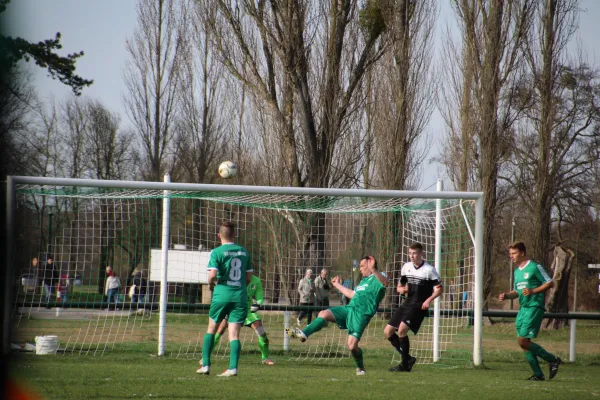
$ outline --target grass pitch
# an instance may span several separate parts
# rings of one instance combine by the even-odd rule
[[[321,364],[299,363],[286,360],[282,354],[274,357],[278,363],[274,366],[263,366],[257,354],[242,356],[238,377],[222,378],[216,376],[227,367],[227,360],[218,359],[213,362],[210,376],[196,375],[197,361],[152,357],[145,355],[111,355],[100,357],[67,355],[63,356],[36,356],[32,354],[22,354],[12,363],[12,372],[17,381],[31,388],[46,399],[137,399],[141,398],[184,399],[368,399],[388,398],[397,395],[409,399],[433,398],[440,399],[509,399],[513,398],[542,399],[587,399],[600,397],[600,361],[589,358],[582,363],[562,365],[555,380],[542,382],[530,382],[525,380],[530,374],[529,367],[519,353],[503,354],[514,358],[514,361],[487,361],[485,368],[443,367],[428,365],[416,365],[412,373],[394,373],[386,371],[391,365],[388,357],[372,357],[366,352],[367,376],[356,376],[351,360]],[[547,364],[542,367],[547,373]]]
[[[281,352],[274,352],[275,366],[265,366],[260,363],[260,355],[247,344],[241,359],[238,377],[220,379],[217,375],[229,366],[227,358],[217,357],[213,359],[210,376],[196,375],[197,360],[153,356],[141,350],[136,352],[110,352],[103,355],[83,355],[71,354],[40,356],[22,353],[15,354],[11,364],[11,376],[23,386],[28,387],[46,399],[262,399],[384,399],[400,396],[407,399],[549,399],[600,399],[600,328],[596,322],[577,327],[577,363],[562,365],[557,376],[553,381],[533,382],[524,380],[532,374],[522,354],[517,347],[513,323],[502,323],[484,327],[484,368],[474,368],[462,365],[416,365],[412,373],[394,373],[386,371],[391,367],[390,357],[365,349],[366,376],[356,376],[353,363],[349,358],[325,363],[298,362]],[[568,328],[557,331],[543,331],[536,342],[563,358],[568,360]],[[548,365],[542,361],[542,369],[548,376]]]

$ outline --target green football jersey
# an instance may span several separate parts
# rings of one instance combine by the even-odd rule
[[[264,296],[262,284],[259,278],[255,275],[253,275],[251,280],[247,288],[248,303],[249,309],[253,302],[253,298],[258,304],[263,304],[264,300]]]
[[[217,283],[213,292],[213,301],[226,302],[247,302],[246,272],[253,271],[252,266],[251,259],[247,250],[243,247],[234,243],[226,243],[212,250],[207,269],[217,269]]]
[[[371,275],[363,278],[354,290],[355,293],[348,306],[358,309],[365,315],[373,316],[377,311],[379,304],[385,296],[385,286],[373,275]]]
[[[545,293],[530,294],[528,297],[521,294],[524,288],[534,289],[552,280],[543,267],[530,259],[523,268],[517,267],[514,272],[514,290],[516,290],[518,294],[521,307],[536,307],[545,308]]]

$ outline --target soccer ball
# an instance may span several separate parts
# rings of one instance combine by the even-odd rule
[[[221,163],[218,169],[218,172],[221,177],[226,179],[234,177],[237,173],[237,166],[234,162],[230,161],[226,161]]]

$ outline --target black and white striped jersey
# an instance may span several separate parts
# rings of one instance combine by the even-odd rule
[[[421,305],[426,299],[430,297],[433,291],[434,287],[442,285],[441,280],[435,268],[430,264],[425,261],[420,267],[416,267],[412,262],[405,263],[401,270],[401,281],[402,283],[406,282],[408,286],[407,298],[405,304],[408,305]]]

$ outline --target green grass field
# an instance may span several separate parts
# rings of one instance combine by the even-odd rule
[[[151,398],[186,399],[195,398],[218,399],[247,398],[330,399],[388,398],[394,394],[405,398],[470,399],[507,399],[515,398],[538,399],[588,399],[600,396],[600,364],[582,363],[562,366],[556,379],[544,382],[523,381],[530,373],[525,362],[488,362],[483,369],[461,368],[445,368],[433,366],[417,366],[410,374],[387,372],[390,359],[369,358],[367,353],[367,376],[356,376],[351,362],[323,364],[297,364],[277,356],[278,365],[271,367],[261,365],[257,356],[247,356],[241,360],[240,376],[233,378],[220,378],[215,376],[228,366],[225,360],[217,360],[213,364],[213,374],[209,376],[195,375],[196,362],[143,356],[103,357],[57,356],[44,357],[31,355],[22,356],[12,364],[14,375],[48,399],[118,399]]]
[[[144,353],[111,353],[100,356],[59,355],[43,356],[22,353],[16,354],[11,366],[11,375],[23,385],[30,387],[46,399],[130,399],[135,398],[202,399],[266,399],[275,398],[298,399],[373,399],[397,396],[414,399],[428,398],[439,399],[587,399],[600,398],[600,329],[596,323],[577,327],[577,363],[563,365],[554,381],[530,382],[525,380],[531,373],[514,339],[514,326],[507,322],[484,328],[484,368],[457,366],[417,365],[412,373],[392,373],[387,371],[391,358],[365,351],[366,376],[356,376],[352,361],[347,359],[325,363],[295,362],[283,353],[274,354],[277,365],[270,367],[261,365],[258,353],[243,354],[240,364],[240,376],[233,378],[220,378],[215,376],[227,367],[227,360],[222,358],[213,359],[212,373],[209,377],[196,375],[197,361],[177,359],[172,357],[161,358]],[[538,342],[564,359],[568,358],[568,328],[557,331],[543,331]],[[543,362],[543,370],[547,372],[547,365]]]

